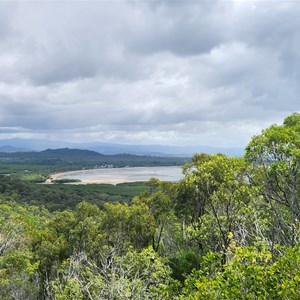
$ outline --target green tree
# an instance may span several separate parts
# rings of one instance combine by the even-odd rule
[[[88,259],[84,253],[73,256],[62,264],[59,270],[59,276],[51,282],[52,287],[55,299],[67,300],[92,299],[173,299],[178,292],[178,283],[170,277],[171,270],[152,248],[145,248],[140,253],[131,248],[126,254],[120,255],[112,249],[105,255],[103,255],[101,265],[96,264],[92,259]]]
[[[283,125],[273,125],[265,130],[259,135],[253,137],[246,149],[245,159],[256,166],[257,170],[261,175],[257,177],[260,180],[252,183],[261,187],[261,192],[269,209],[272,213],[272,218],[270,232],[270,237],[272,244],[279,243],[293,245],[299,240],[300,204],[300,191],[299,187],[300,179],[300,118],[299,114],[294,114],[286,118]]]
[[[228,259],[225,265],[221,265],[221,258],[219,254],[209,253],[201,259],[202,266],[200,270],[194,271],[187,279],[180,299],[209,299],[213,300],[218,299],[292,299],[299,299],[300,267],[299,261],[300,257],[299,246],[285,248],[281,248],[281,254],[274,260],[267,244],[259,247],[247,246],[249,247],[240,247],[232,243],[228,252]]]
[[[39,262],[35,260],[34,252],[32,248],[34,239],[41,234],[48,222],[48,213],[42,209],[32,206],[28,207],[24,207],[10,200],[9,202],[0,204],[0,298],[4,300],[17,299],[37,299],[39,291],[39,281],[38,270]],[[2,194],[2,201],[4,200]]]
[[[200,253],[204,254],[208,251],[223,252],[223,263],[225,263],[226,255],[231,239],[237,240],[240,244],[249,244],[249,238],[247,225],[250,221],[246,214],[253,210],[249,209],[257,195],[256,189],[249,184],[248,176],[251,168],[242,158],[227,157],[223,155],[198,155],[195,160],[197,164],[191,170],[183,181],[185,190],[190,189],[195,197],[194,200],[194,210],[190,219],[191,224],[187,229],[191,238],[197,241],[199,247]],[[185,205],[190,205],[188,201]],[[184,204],[180,203],[181,207]],[[179,198],[179,201],[183,199]]]
[[[159,251],[160,247],[162,247],[162,252],[169,251],[173,244],[172,235],[170,231],[175,231],[170,228],[175,229],[176,225],[176,219],[174,213],[174,207],[177,193],[177,189],[176,185],[170,182],[164,182],[153,178],[148,183],[151,187],[152,193],[149,195],[142,195],[135,197],[132,201],[133,205],[140,204],[138,205],[145,204],[149,209],[149,213],[154,221],[153,224],[155,228],[152,237],[152,246],[155,251]]]
[[[116,203],[105,203],[105,212],[102,220],[101,229],[104,234],[105,239],[104,240],[105,244],[112,247],[118,247],[121,252],[125,250],[131,245],[137,249],[141,249],[149,245],[151,242],[155,229],[153,216],[149,213],[149,207],[144,203],[133,203],[132,205]]]

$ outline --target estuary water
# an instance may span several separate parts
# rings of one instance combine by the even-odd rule
[[[115,184],[127,182],[146,181],[154,177],[162,181],[167,181],[176,182],[183,178],[181,167],[175,166],[165,166],[161,167],[137,167],[115,168],[90,169],[88,170],[74,171],[57,174],[51,176],[55,179],[80,179],[82,184],[95,183],[108,183]]]

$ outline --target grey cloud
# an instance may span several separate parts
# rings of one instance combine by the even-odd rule
[[[11,5],[0,3],[0,65],[0,124],[1,128],[24,129],[33,134],[58,135],[75,139],[119,139],[125,142],[141,140],[149,142],[185,143],[220,144],[225,139],[240,146],[262,126],[272,123],[298,108],[300,57],[299,14],[300,6],[295,2],[253,1],[160,1],[138,2],[134,1],[96,2],[49,1],[45,2],[24,2]],[[1,13],[3,8],[9,17]]]
[[[11,33],[13,32],[12,19],[13,13],[15,9],[16,5],[16,3],[12,2],[3,2],[5,3],[1,3],[0,18],[0,36],[1,40],[0,42],[0,46],[4,44],[9,38]]]
[[[20,77],[27,78],[36,84],[49,84],[59,82],[63,82],[80,78],[92,77],[101,72],[105,74],[111,72],[109,66],[116,68],[119,62],[122,64],[124,59],[122,55],[122,46],[118,42],[123,38],[119,34],[121,24],[113,4],[108,6],[106,3],[84,3],[80,2],[68,3],[57,2],[29,3],[26,2],[19,5],[19,9],[16,13],[15,31],[16,31],[14,48],[18,47],[19,53],[17,53],[19,61],[17,65],[13,66],[15,71],[20,73]],[[117,25],[113,25],[115,20]]]
[[[129,47],[134,51],[143,53],[170,52],[176,55],[181,55],[185,56],[201,54],[211,50],[221,42],[224,36],[223,28],[224,24],[222,19],[224,10],[228,9],[221,2],[209,1],[164,1],[162,2],[156,1],[150,2],[150,6],[154,6],[156,9],[150,10],[137,29],[129,38]]]

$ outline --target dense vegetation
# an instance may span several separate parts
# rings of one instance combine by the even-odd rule
[[[49,185],[28,183],[13,176],[2,176],[0,178],[0,194],[13,195],[15,201],[17,202],[31,205],[42,206],[50,211],[69,209],[75,209],[76,205],[84,201],[97,205],[99,208],[103,208],[103,204],[106,202],[112,202],[129,203],[132,198],[140,193],[149,191],[150,187],[143,182],[123,183],[115,185],[109,184],[98,184],[78,185],[56,184]]]
[[[293,114],[285,119],[283,125],[273,125],[252,138],[246,149],[244,158],[227,157],[223,155],[196,154],[184,168],[185,178],[178,183],[161,182],[154,179],[148,183],[147,190],[136,196],[128,203],[112,202],[101,203],[93,202],[93,197],[82,198],[83,202],[64,210],[46,210],[42,194],[32,197],[32,184],[9,177],[1,177],[0,197],[0,299],[184,299],[299,299],[300,287],[300,114]],[[63,184],[60,202],[81,195]]]

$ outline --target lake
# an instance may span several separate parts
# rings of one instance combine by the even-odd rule
[[[82,184],[93,183],[108,183],[115,184],[127,182],[146,181],[153,177],[158,179],[162,181],[167,181],[176,182],[183,178],[181,167],[175,166],[166,166],[162,167],[136,167],[116,168],[112,168],[92,169],[88,170],[74,171],[62,173],[52,175],[53,179],[80,179]]]

